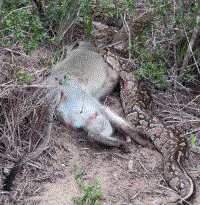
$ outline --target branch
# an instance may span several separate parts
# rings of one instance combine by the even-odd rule
[[[43,21],[45,17],[44,14],[43,6],[41,0],[38,1],[40,2],[38,2],[35,0],[32,1],[36,4],[38,10],[39,16],[41,19]]]
[[[188,42],[188,48],[185,56],[183,62],[181,70],[180,68],[180,72],[179,76],[183,75],[183,73],[187,64],[188,64],[188,61],[190,53],[191,52],[193,56],[194,62],[195,60],[195,64],[197,68],[199,75],[200,73],[200,71],[193,53],[192,48],[198,33],[198,24],[200,20],[200,16],[197,16],[196,23],[196,25],[193,31],[193,32],[190,42],[189,41],[187,35],[186,35]]]
[[[53,33],[52,29],[51,28],[47,18],[46,19],[45,13],[43,7],[42,1],[41,0],[37,1],[38,0],[33,0],[33,1],[36,5],[39,15],[40,19],[43,24],[44,28],[48,30],[50,35],[54,34]]]

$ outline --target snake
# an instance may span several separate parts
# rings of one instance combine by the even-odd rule
[[[176,204],[183,204],[187,201],[190,200],[194,193],[195,186],[193,181],[182,165],[184,161],[188,156],[188,151],[189,147],[186,139],[182,133],[172,125],[168,126],[160,119],[154,115],[152,111],[153,101],[151,91],[147,85],[144,78],[140,76],[140,78],[132,74],[131,70],[127,71],[125,68],[124,63],[118,56],[108,49],[104,57],[108,64],[118,70],[120,74],[121,82],[120,100],[124,111],[124,116],[128,122],[132,123],[136,127],[138,132],[151,141],[159,152],[162,154],[164,167],[164,177],[167,183],[171,188],[177,192],[180,198]]]
[[[164,175],[165,179],[169,186],[173,189],[179,194],[180,198],[180,203],[190,199],[194,192],[194,183],[190,176],[185,170],[182,165],[183,160],[188,157],[188,149],[189,147],[186,139],[182,133],[177,129],[173,126],[166,126],[162,120],[152,114],[152,104],[153,102],[151,92],[144,80],[144,78],[139,79],[136,77],[125,71],[120,72],[120,77],[122,78],[123,82],[120,95],[126,118],[130,122],[134,124],[137,128],[143,135],[151,140],[159,152],[162,154],[164,163]]]
[[[182,133],[177,129],[173,126],[166,126],[164,122],[152,113],[152,107],[153,101],[151,91],[148,87],[143,79],[139,79],[135,77],[129,71],[120,70],[119,72],[121,80],[121,87],[120,96],[123,108],[126,116],[126,120],[135,125],[135,126],[140,134],[141,132],[143,136],[151,140],[158,151],[162,154],[164,167],[164,175],[165,179],[169,186],[173,189],[178,193],[180,197],[180,201],[177,203],[183,203],[191,198],[194,192],[195,187],[193,181],[182,165],[182,163],[188,155],[188,144],[186,139]],[[7,191],[10,187],[11,183],[19,168],[26,161],[31,157],[38,156],[38,153],[33,152],[32,155],[26,157],[18,161],[15,167],[11,170],[11,174],[6,178],[5,184],[8,184],[8,187],[4,187]],[[53,111],[50,111],[51,115],[50,114],[49,125],[47,131],[47,136],[50,136],[49,132],[50,133],[53,115]],[[40,154],[44,149],[44,142],[40,149]],[[54,109],[52,107],[50,110]],[[109,63],[107,58],[107,62]],[[106,56],[110,57],[109,55]]]

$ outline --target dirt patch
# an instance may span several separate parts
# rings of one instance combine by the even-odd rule
[[[78,186],[74,178],[74,174],[72,173],[66,172],[65,174],[65,178],[61,179],[59,179],[54,183],[47,183],[45,184],[45,188],[46,190],[42,196],[38,196],[34,197],[28,199],[29,202],[35,200],[40,200],[40,204],[51,205],[58,205],[56,204],[65,205],[71,205],[73,204],[72,199],[73,196],[77,196],[78,194]]]
[[[85,136],[55,121],[53,128],[51,145],[49,149],[35,161],[27,163],[21,171],[16,180],[14,190],[12,194],[4,194],[2,191],[0,196],[4,198],[1,204],[40,204],[44,205],[53,204],[72,204],[72,196],[82,196],[82,193],[77,184],[74,175],[73,163],[76,162],[79,168],[85,171],[83,178],[83,183],[87,185],[97,180],[100,181],[101,188],[104,195],[102,202],[103,205],[109,205],[113,204],[120,205],[128,205],[132,204],[137,205],[167,205],[176,200],[178,196],[175,191],[169,188],[166,183],[163,176],[163,163],[161,154],[158,151],[145,148],[132,143],[130,146],[132,152],[129,154],[125,154],[119,150],[114,148],[103,147],[103,146],[87,140]],[[196,185],[196,193],[194,199],[189,203],[196,205],[200,204],[200,188],[199,173],[200,167],[199,163],[200,159],[198,155],[192,154],[186,164],[186,170],[193,179]],[[172,113],[168,106],[175,107],[176,104],[171,103],[170,99],[165,100],[162,93],[158,93],[154,93],[155,103],[161,106],[156,108],[156,114],[161,115],[161,118],[172,119],[179,118],[178,109]],[[40,67],[41,59],[31,66],[33,67]],[[0,159],[0,167],[5,167],[5,160]],[[187,119],[192,119],[193,115],[189,118],[187,112],[183,116]],[[18,61],[19,66],[23,59]],[[44,173],[46,168],[49,173]],[[41,163],[45,167],[41,169]],[[44,185],[44,191],[40,188]],[[169,97],[166,93],[165,98]],[[31,62],[35,62],[34,58]],[[189,109],[188,113],[192,113]],[[190,126],[187,130],[191,130]],[[37,162],[41,162],[39,165]]]
[[[174,190],[170,189],[165,182],[163,175],[163,166],[162,157],[156,150],[152,150],[133,144],[131,146],[132,154],[127,154],[121,153],[119,149],[108,148],[95,144],[95,149],[89,141],[81,139],[80,134],[73,130],[62,125],[56,125],[53,134],[53,141],[57,148],[57,155],[61,164],[65,167],[65,177],[56,181],[55,183],[44,183],[45,190],[42,196],[28,198],[29,203],[37,200],[41,200],[40,204],[48,205],[52,205],[56,204],[61,205],[68,204],[72,204],[72,197],[77,196],[81,197],[82,193],[77,184],[74,175],[73,163],[76,162],[80,169],[84,170],[83,183],[86,185],[96,180],[100,181],[100,185],[104,195],[102,203],[104,205],[109,205],[113,204],[120,205],[131,204],[138,205],[143,204],[154,205],[169,204],[179,198],[178,197]],[[196,198],[193,204],[197,204],[200,199],[198,186],[197,188]],[[195,172],[190,172],[190,174],[196,182],[197,172],[195,178]]]
[[[58,205],[73,204],[72,197],[81,197],[83,193],[76,183],[73,165],[76,162],[80,170],[84,170],[83,181],[84,185],[88,185],[98,180],[103,194],[102,205],[162,205],[173,204],[179,197],[174,190],[169,188],[163,176],[163,166],[162,155],[156,150],[146,148],[130,142],[131,153],[127,154],[116,148],[111,148],[102,146],[87,139],[85,133],[77,132],[55,120],[53,126],[51,137],[51,142],[48,150],[35,161],[29,163],[22,169],[15,182],[14,190],[9,199],[11,204],[25,204]],[[194,198],[189,204],[198,205],[200,200],[199,164],[200,156],[191,153],[189,160],[186,160],[186,169],[196,184],[196,193]],[[112,104],[107,98],[107,102],[114,110],[115,99]],[[4,166],[4,161],[0,161],[0,165]],[[8,199],[3,194],[5,201]],[[122,111],[118,109],[118,115]],[[44,166],[42,169],[41,164]],[[42,162],[39,164],[36,162]],[[41,188],[43,185],[44,189]]]

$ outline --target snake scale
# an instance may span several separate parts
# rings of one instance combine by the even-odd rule
[[[135,78],[129,73],[122,71],[120,75],[123,80],[123,87],[121,90],[121,94],[122,104],[125,109],[126,119],[130,122],[136,125],[137,129],[147,137],[152,140],[155,146],[161,153],[163,157],[164,165],[164,176],[169,186],[175,190],[180,195],[182,202],[188,199],[192,196],[194,189],[194,184],[191,178],[183,168],[181,162],[187,155],[188,144],[183,134],[173,127],[167,126],[159,119],[153,115],[151,111],[152,99],[151,94],[143,80],[139,80]]]
[[[169,186],[175,190],[180,196],[182,202],[189,199],[192,195],[194,191],[194,184],[192,180],[182,166],[182,162],[187,156],[188,145],[186,140],[182,134],[174,127],[168,127],[158,118],[153,115],[151,111],[152,101],[151,92],[146,85],[143,80],[139,80],[131,75],[129,72],[120,70],[120,76],[123,82],[121,88],[120,96],[125,113],[126,116],[126,120],[133,124],[137,128],[135,132],[141,133],[152,141],[158,151],[162,154],[164,163],[164,176]],[[10,184],[17,172],[15,173],[15,168],[19,168],[22,164],[23,161],[19,161],[9,176],[5,182],[10,188]],[[48,123],[47,136],[48,136],[47,145],[50,135],[51,129],[51,125],[53,114],[54,106],[50,107],[50,111],[51,115]],[[44,150],[45,144],[40,147],[39,154]],[[38,153],[33,152],[29,157],[34,158],[35,153],[38,157]],[[25,157],[24,162],[28,160]],[[108,58],[112,56],[107,55]],[[108,60],[106,61],[110,64]],[[5,187],[7,190],[9,188]]]
[[[116,69],[115,65],[113,66],[113,62],[118,64],[117,69],[120,73],[120,77],[122,81],[120,96],[122,104],[125,113],[126,120],[135,125],[138,130],[137,131],[152,141],[157,150],[162,154],[164,163],[164,175],[165,179],[169,186],[173,189],[178,193],[180,197],[180,201],[178,203],[183,203],[185,201],[190,199],[194,192],[194,184],[192,180],[188,174],[184,169],[181,164],[188,155],[188,144],[183,134],[180,133],[175,127],[171,126],[166,126],[164,122],[158,118],[153,115],[151,111],[153,101],[152,100],[151,92],[148,88],[143,79],[140,80],[135,77],[129,72],[125,71],[120,68],[122,64],[111,51],[106,54],[106,61]]]

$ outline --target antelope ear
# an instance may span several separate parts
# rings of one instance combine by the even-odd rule
[[[67,98],[66,93],[65,95],[63,91],[61,91],[60,101],[58,102],[63,103],[67,100]]]

